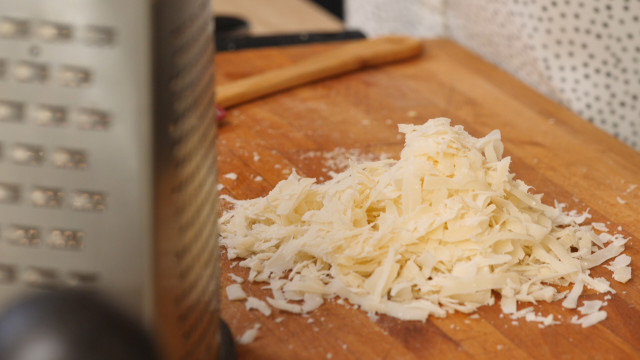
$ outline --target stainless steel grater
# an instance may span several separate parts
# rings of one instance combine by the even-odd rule
[[[218,270],[216,229],[215,152],[214,145],[216,130],[213,91],[213,50],[210,0],[0,0],[0,307],[22,295],[42,289],[61,287],[89,287],[99,289],[158,329],[168,359],[214,358],[218,347]]]

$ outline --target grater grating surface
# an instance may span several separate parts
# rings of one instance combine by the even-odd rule
[[[0,306],[20,295],[43,288],[66,286],[88,286],[98,288],[122,305],[156,325],[169,359],[213,359],[218,351],[218,255],[216,224],[215,123],[212,26],[209,0],[20,0],[0,0]]]
[[[164,328],[172,328],[176,331],[169,336],[182,351],[175,355],[182,359],[213,358],[218,350],[218,309],[219,305],[218,280],[218,255],[216,225],[217,214],[215,160],[215,144],[216,130],[213,85],[213,44],[211,40],[212,28],[208,0],[193,0],[175,23],[156,39],[161,42],[156,49],[164,54],[156,56],[169,61],[160,64],[157,91],[170,96],[156,108],[166,123],[156,127],[157,139],[165,139],[157,153],[166,155],[165,162],[162,155],[156,160],[156,197],[162,199],[171,199],[172,204],[164,202],[156,211],[168,210],[167,221],[159,221],[156,226],[159,239],[165,243],[157,249],[165,249],[166,253],[156,252],[163,259],[171,255],[173,265],[156,268],[160,275],[156,277],[157,288],[167,289],[156,292],[164,297],[156,301],[159,306],[158,318],[167,324]],[[174,19],[178,9],[168,6],[165,10],[172,14]],[[159,13],[160,24],[168,13]],[[169,90],[163,91],[165,85]]]

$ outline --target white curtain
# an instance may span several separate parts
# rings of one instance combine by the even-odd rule
[[[591,0],[355,0],[346,0],[346,22],[349,27],[360,29],[372,36],[387,34],[405,34],[423,37],[449,37],[516,76],[539,91],[570,108],[581,116],[640,151],[640,0],[595,1]]]

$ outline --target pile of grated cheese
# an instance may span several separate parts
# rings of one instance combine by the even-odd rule
[[[268,282],[273,296],[265,300],[273,307],[296,313],[310,312],[320,306],[326,298],[343,298],[371,313],[381,313],[405,320],[424,320],[431,316],[442,317],[452,311],[473,312],[480,306],[494,304],[496,293],[500,295],[503,313],[548,325],[558,322],[531,312],[532,307],[517,312],[517,302],[557,301],[564,298],[565,307],[576,308],[578,298],[585,286],[599,292],[614,292],[607,279],[590,276],[590,269],[618,256],[609,266],[616,280],[626,282],[630,276],[629,257],[621,254],[628,239],[618,234],[612,235],[582,224],[591,215],[563,211],[563,205],[548,206],[542,203],[542,194],[531,194],[527,185],[510,172],[510,157],[504,157],[500,133],[496,129],[483,138],[474,138],[460,126],[450,126],[450,119],[438,118],[421,125],[398,125],[406,140],[399,160],[385,160],[350,164],[349,168],[325,183],[317,184],[314,179],[300,177],[295,172],[281,182],[265,197],[248,200],[228,199],[234,206],[220,217],[221,244],[226,247],[229,259],[243,258],[239,265],[250,268],[249,281]],[[570,292],[558,292],[555,285],[566,286],[575,284]],[[599,312],[579,323],[591,325],[593,318],[602,319]]]

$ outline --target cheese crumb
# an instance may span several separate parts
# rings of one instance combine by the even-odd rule
[[[578,316],[574,316],[571,320],[571,323],[580,325],[584,328],[594,325],[599,322],[605,320],[607,317],[607,312],[603,311],[597,311],[592,313],[581,318],[578,318]]]
[[[625,254],[620,254],[622,255],[617,256],[614,260],[609,263],[611,264],[604,266],[607,268],[612,271],[613,271],[618,268],[624,267],[629,265],[631,261],[631,257]]]
[[[624,283],[625,283],[631,279],[631,268],[630,266],[626,266],[624,267],[618,268],[613,271],[613,279],[619,282]]]
[[[245,280],[241,277],[232,273],[228,273],[228,275],[231,279],[237,283],[243,283],[244,281]]]
[[[537,325],[541,328],[551,325],[559,324],[560,322],[554,320],[554,315],[552,314],[546,315],[548,316],[543,316],[539,314],[535,314],[534,312],[527,312],[525,316],[525,320],[529,322],[537,322],[541,324]]]
[[[245,301],[245,306],[247,310],[255,309],[262,313],[262,314],[266,316],[270,316],[272,312],[272,311],[268,304],[261,300],[254,297],[248,297],[246,303]]]
[[[618,202],[618,203],[622,204],[626,204],[627,203],[626,200],[624,200],[618,196],[616,198]]]
[[[242,345],[244,345],[248,344],[252,342],[257,338],[258,332],[261,326],[260,324],[255,324],[254,327],[244,332],[242,336],[238,339],[238,343]]]
[[[592,222],[591,225],[595,230],[604,231],[608,231],[606,224],[598,222]]]
[[[323,184],[317,184],[315,179],[299,177],[295,171],[264,197],[250,200],[232,200],[234,207],[220,217],[221,244],[226,247],[228,258],[242,257],[241,265],[250,269],[249,281],[268,282],[273,296],[265,300],[274,308],[295,313],[306,313],[320,306],[326,298],[341,297],[367,312],[382,313],[404,320],[425,320],[430,316],[443,317],[454,311],[472,313],[480,306],[495,304],[494,292],[502,296],[501,307],[515,319],[522,317],[547,325],[558,323],[552,317],[536,315],[531,307],[516,312],[516,303],[561,300],[556,287],[575,284],[563,302],[564,307],[575,308],[585,285],[599,292],[614,292],[606,279],[590,277],[589,269],[621,254],[628,239],[620,235],[595,234],[591,225],[583,224],[590,216],[588,212],[564,211],[565,204],[545,205],[541,194],[530,193],[531,187],[510,172],[511,158],[502,156],[504,148],[499,131],[495,130],[482,138],[473,138],[460,126],[450,126],[450,119],[438,118],[421,125],[398,125],[407,138],[399,160],[388,159],[361,163],[351,162],[345,170]]]
[[[365,150],[355,148],[353,149],[346,149],[341,147],[337,147],[329,151],[309,151],[300,155],[300,159],[316,159],[321,161],[323,166],[322,172],[332,173],[336,173],[330,170],[340,171],[345,170],[352,162],[359,163],[370,161],[375,161],[389,158],[390,154],[384,153],[378,154],[369,152]]]
[[[619,282],[626,283],[631,277],[631,267],[629,266],[631,259],[627,254],[621,254],[613,261],[608,265],[604,266],[613,272],[613,279]]]
[[[239,176],[235,173],[228,173],[222,176],[231,180],[236,180],[238,177]]]
[[[591,314],[600,310],[600,309],[603,304],[603,302],[599,300],[595,300],[591,301],[583,301],[583,305],[582,306],[577,309],[579,310],[581,314],[586,315]]]
[[[241,286],[238,284],[234,284],[227,286],[225,289],[229,300],[233,301],[246,299],[246,294],[243,290]]]

